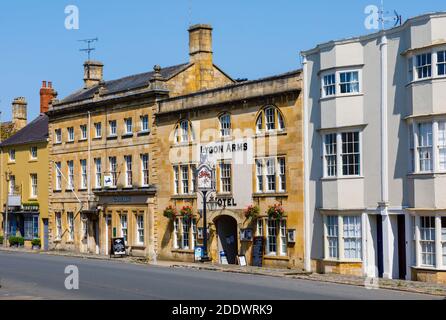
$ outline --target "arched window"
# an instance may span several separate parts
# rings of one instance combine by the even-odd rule
[[[285,130],[285,124],[284,119],[282,114],[278,108],[273,106],[267,106],[260,112],[257,118],[256,123],[256,128],[257,132],[266,132],[281,131]]]
[[[186,143],[194,141],[194,136],[191,123],[187,120],[181,120],[177,125],[175,129],[175,142],[178,143]]]
[[[229,114],[225,114],[221,116],[220,115],[219,121],[220,119],[220,129],[221,137],[229,137],[231,134],[231,117]]]

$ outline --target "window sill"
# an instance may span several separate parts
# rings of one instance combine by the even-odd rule
[[[323,259],[323,262],[337,263],[342,264],[358,263],[362,263],[364,262],[360,259],[341,259],[343,260],[337,259]]]
[[[28,159],[30,160],[27,162],[32,163],[38,162],[38,159],[36,158],[34,159]]]
[[[290,260],[289,256],[283,256],[269,255],[265,255],[264,258],[265,260],[269,260],[284,261],[288,261]]]
[[[118,138],[118,136],[116,135],[112,136],[109,136],[105,139],[110,140],[117,140]]]
[[[446,267],[440,268],[438,268],[434,266],[411,266],[412,269],[417,270],[431,271],[438,272],[446,272]]]
[[[442,176],[446,175],[446,172],[438,171],[436,172],[427,172],[411,173],[407,175],[409,179],[410,178],[413,179],[425,177],[434,178],[438,176]]]
[[[95,137],[91,140],[96,141],[102,140],[102,137]]]
[[[78,192],[85,192],[88,190],[85,188],[82,188],[78,189]]]
[[[446,80],[446,75],[442,75],[438,76],[435,76],[427,78],[420,79],[414,80],[410,82],[406,85],[406,87],[410,87],[414,85],[420,84],[431,83],[435,81],[442,80]]]
[[[62,193],[62,190],[60,189],[58,190],[53,190],[53,193]]]
[[[137,136],[145,136],[150,135],[151,131],[150,133],[150,130],[146,130],[148,131],[141,131],[137,133]]]
[[[325,177],[320,179],[320,181],[328,181],[345,180],[361,180],[366,178],[363,176],[343,176],[341,177]]]
[[[86,142],[87,141],[86,137],[85,139],[79,139],[78,142]]]
[[[266,192],[264,193],[255,193],[253,194],[253,198],[258,198],[275,197],[288,197],[288,193],[284,192],[272,192],[270,193]]]
[[[190,199],[196,199],[197,197],[197,195],[195,194],[183,194],[185,195],[179,194],[181,195],[173,195],[172,194],[171,199],[175,200]]]
[[[184,249],[172,249],[171,252],[174,253],[189,254],[194,254],[194,250]]]
[[[323,97],[319,98],[319,102],[332,100],[339,98],[356,97],[364,96],[364,93],[347,93],[345,94],[339,94],[331,96]]]
[[[57,142],[53,143],[53,146],[57,146],[62,145],[62,142]]]
[[[65,142],[65,144],[73,144],[76,142],[74,141],[69,141]]]
[[[267,131],[257,132],[254,137],[255,139],[268,137],[275,136],[285,136],[287,135],[287,131],[285,130],[274,130],[272,131]]]
[[[123,139],[125,139],[131,138],[135,135],[132,133],[128,133],[123,135],[120,137]]]

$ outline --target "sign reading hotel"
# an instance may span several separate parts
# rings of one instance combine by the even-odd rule
[[[198,147],[199,154],[197,158],[201,160],[200,163],[205,163],[212,168],[215,168],[216,197],[217,203],[217,210],[240,210],[245,208],[252,203],[252,176],[254,168],[253,143],[253,139],[236,139],[238,140],[216,142],[212,142],[208,144],[200,144]],[[222,186],[218,185],[222,180],[222,172],[221,167],[222,163],[231,165],[231,193],[221,193]],[[199,191],[200,189],[200,173],[203,173],[199,167],[197,180]],[[200,196],[199,202],[202,206],[202,200]],[[203,172],[204,176],[209,173]],[[203,183],[207,183],[203,179]]]

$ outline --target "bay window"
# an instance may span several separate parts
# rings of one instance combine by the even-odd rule
[[[415,122],[410,126],[412,131],[410,137],[411,149],[414,148],[413,154],[415,159],[414,160],[415,165],[413,168],[413,172],[418,173],[425,173],[446,172],[446,120],[435,120],[437,119],[431,121],[418,123]]]
[[[446,51],[441,51],[437,52],[437,74],[440,76],[446,75]]]
[[[332,96],[336,94],[336,74],[328,74],[330,75],[325,75],[323,78],[323,94],[325,97]]]
[[[420,217],[420,236],[421,258],[421,264],[425,266],[435,266],[436,262],[435,251],[435,217]]]
[[[348,72],[340,72],[340,93],[343,94],[354,93],[358,93],[360,92],[359,79],[359,72],[357,71],[352,71]]]
[[[418,79],[422,79],[429,78],[432,76],[432,54],[430,53],[423,53],[425,54],[420,54],[416,56],[416,67],[417,75]]]
[[[323,159],[324,163],[323,176],[327,178],[342,176],[348,177],[349,176],[361,176],[361,134],[357,131],[353,132],[342,132],[326,134],[323,138]]]
[[[443,171],[446,171],[446,122],[443,121],[438,123],[438,142],[439,162],[439,169]]]
[[[348,261],[362,261],[362,227],[361,216],[352,216],[348,215],[344,216],[340,215],[328,215],[324,217],[324,233],[325,259],[331,260]]]

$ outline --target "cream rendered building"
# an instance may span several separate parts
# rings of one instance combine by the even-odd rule
[[[446,105],[446,13],[432,13],[409,19],[402,26],[361,37],[323,43],[313,49],[303,52],[304,64],[306,176],[306,244],[311,247],[306,256],[306,269],[314,271],[348,273],[375,277],[413,279],[428,281],[446,282],[446,198],[444,194],[446,180]]]

